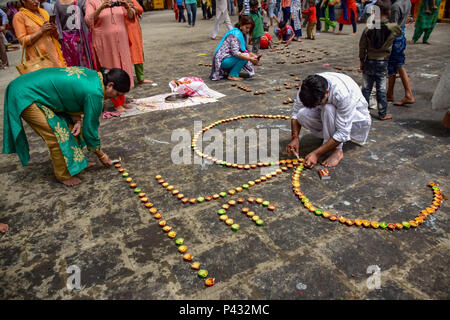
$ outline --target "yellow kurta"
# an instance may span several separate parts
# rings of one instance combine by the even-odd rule
[[[66,64],[63,58],[58,39],[49,34],[45,34],[31,45],[30,39],[32,35],[39,31],[44,22],[49,20],[49,15],[45,10],[41,9],[39,11],[44,20],[27,9],[22,8],[19,12],[14,15],[13,22],[13,26],[17,37],[22,46],[24,46],[26,50],[26,61],[38,57],[37,48],[42,55],[48,55],[50,59],[54,64],[55,67],[64,67]]]

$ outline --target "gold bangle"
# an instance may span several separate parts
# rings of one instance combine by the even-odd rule
[[[99,156],[99,160],[103,159],[106,155],[107,156],[106,152],[105,154],[104,152],[103,154],[100,158]]]

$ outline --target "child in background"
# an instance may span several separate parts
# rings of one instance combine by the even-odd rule
[[[252,52],[256,54],[258,53],[260,45],[260,40],[264,33],[262,16],[258,9],[259,4],[257,0],[250,0],[250,16],[254,22],[255,26],[253,30],[252,39]]]
[[[317,20],[316,13],[315,1],[313,0],[309,0],[309,5],[310,5],[309,9],[303,10],[302,9],[302,14],[306,14],[308,15],[307,34],[307,39],[315,40]]]
[[[176,0],[176,4],[178,9],[178,13],[179,17],[178,18],[178,22],[181,22],[182,19],[184,23],[185,21],[186,23],[186,19],[184,15],[184,7],[183,0]]]
[[[266,23],[264,23],[264,29],[265,33],[264,34],[261,38],[260,43],[260,49],[265,49],[272,48],[272,40],[271,36],[269,32],[269,25]]]
[[[426,13],[431,14],[432,14],[432,12],[430,8],[430,7],[434,8],[432,9],[435,10],[439,8],[436,6],[436,0],[425,0],[426,2]]]
[[[330,26],[331,28],[332,26],[334,32],[336,27],[336,23],[334,22],[335,18],[334,6],[336,2],[336,0],[323,0],[321,5],[322,15],[321,13],[322,17],[321,16],[320,21],[324,21],[324,32],[328,32]]]
[[[240,13],[238,13],[242,16],[248,16],[250,13],[250,6],[249,4],[250,0],[244,0],[243,3],[243,7]]]
[[[265,16],[263,15],[268,15],[268,1],[270,0],[261,0],[261,10],[260,10],[262,15]]]
[[[277,28],[274,29],[274,32],[277,37],[279,41],[285,41],[287,45],[288,44],[292,41],[295,35],[293,28],[289,25],[286,25],[286,22],[282,21],[280,21]]]
[[[176,0],[172,0],[174,15],[175,13],[175,20],[177,21],[179,17],[179,13],[177,4]]]
[[[388,62],[391,52],[394,39],[402,34],[402,29],[395,23],[389,23],[388,19],[390,15],[391,5],[390,0],[377,0],[377,6],[379,7],[381,16],[381,24],[380,28],[370,28],[366,27],[361,36],[359,47],[360,67],[363,71],[363,84],[362,93],[370,106],[370,96],[374,82],[376,85],[376,93],[379,106],[378,112],[380,120],[385,120],[392,119],[391,115],[387,113],[387,108],[386,83],[388,72]]]

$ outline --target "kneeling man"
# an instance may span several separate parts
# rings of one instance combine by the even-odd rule
[[[315,135],[323,139],[323,145],[305,156],[305,166],[312,169],[317,163],[319,158],[326,153],[331,153],[321,164],[330,167],[336,166],[343,158],[342,146],[345,141],[353,140],[360,144],[364,144],[368,136],[371,124],[371,119],[367,102],[356,82],[348,76],[340,73],[326,72],[308,76],[303,82],[293,106],[291,121],[292,140],[285,149],[288,153],[294,155],[299,155],[299,135],[302,126],[308,129]]]

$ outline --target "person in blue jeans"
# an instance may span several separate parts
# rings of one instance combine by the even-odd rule
[[[186,19],[184,15],[184,9],[183,0],[178,0],[176,1],[179,13],[178,20],[178,22],[181,22],[182,19],[184,23],[185,21],[186,23]]]
[[[197,6],[196,0],[184,0],[187,12],[188,18],[188,27],[194,27],[195,25],[196,18]]]
[[[366,27],[361,36],[359,47],[360,68],[363,72],[363,84],[362,93],[370,106],[370,96],[374,82],[376,85],[376,95],[379,108],[378,112],[380,120],[387,120],[392,119],[391,115],[387,113],[387,91],[388,61],[391,54],[393,44],[395,37],[399,37],[402,33],[401,28],[395,23],[389,23],[388,17],[390,16],[391,4],[390,0],[378,0],[377,4],[380,9],[381,19],[381,23],[380,28],[370,28]]]
[[[281,0],[276,0],[275,9],[274,7],[274,12],[275,16],[278,16],[279,10],[280,10]]]

